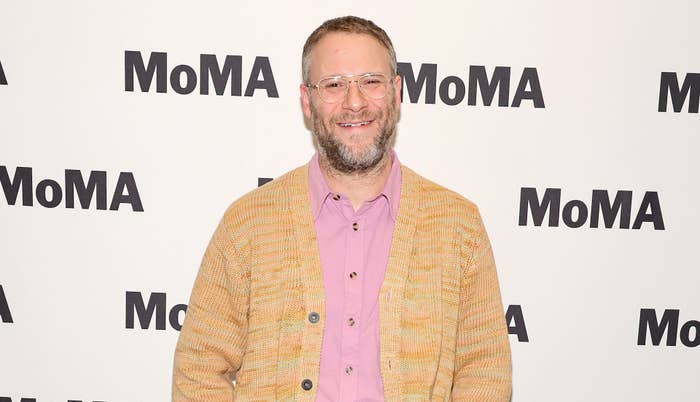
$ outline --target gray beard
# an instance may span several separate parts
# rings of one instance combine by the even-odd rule
[[[313,128],[313,133],[319,145],[319,153],[329,164],[333,169],[343,174],[366,173],[370,171],[377,166],[387,153],[390,142],[396,131],[396,124],[395,113],[393,109],[389,109],[387,116],[376,116],[375,121],[385,120],[384,126],[379,127],[379,135],[376,136],[372,144],[366,149],[359,152],[355,152],[330,134],[330,129],[321,121],[315,117],[316,115],[315,110],[311,115],[311,124]],[[370,118],[370,116],[360,116],[359,119],[363,119]],[[330,124],[335,124],[332,120]]]

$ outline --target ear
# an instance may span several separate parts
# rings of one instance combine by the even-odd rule
[[[311,108],[310,103],[311,102],[310,95],[310,89],[306,85],[302,83],[299,88],[300,88],[300,93],[302,108],[304,115],[307,119],[310,119],[311,112]]]
[[[397,110],[399,110],[401,102],[402,85],[402,81],[401,76],[397,74],[394,78],[395,101],[395,105]]]

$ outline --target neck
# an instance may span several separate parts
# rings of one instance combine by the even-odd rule
[[[319,155],[319,165],[322,173],[330,189],[335,193],[341,193],[347,196],[356,212],[363,203],[375,198],[383,189],[391,172],[392,164],[391,152],[388,151],[375,167],[367,171],[355,173],[342,173],[332,167],[328,161],[323,155]]]

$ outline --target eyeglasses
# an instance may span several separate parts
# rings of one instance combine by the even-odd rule
[[[377,100],[385,97],[388,93],[392,85],[390,79],[382,73],[367,73],[362,75],[346,76],[335,76],[323,78],[316,85],[306,84],[307,87],[316,89],[322,101],[329,103],[336,103],[342,101],[347,95],[351,83],[356,82],[361,93],[366,97]]]

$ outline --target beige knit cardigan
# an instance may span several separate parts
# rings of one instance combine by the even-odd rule
[[[325,311],[322,272],[309,198],[307,166],[303,166],[245,195],[229,207],[214,234],[204,256],[193,290],[175,353],[172,394],[173,401],[313,401],[316,395]],[[380,366],[386,401],[508,401],[511,393],[510,351],[496,271],[489,241],[476,206],[464,198],[421,177],[407,167],[402,167],[401,197],[384,280],[379,294],[380,322]],[[307,379],[311,381],[311,390],[304,390],[300,384]],[[321,317],[319,321],[307,318],[313,311]]]

